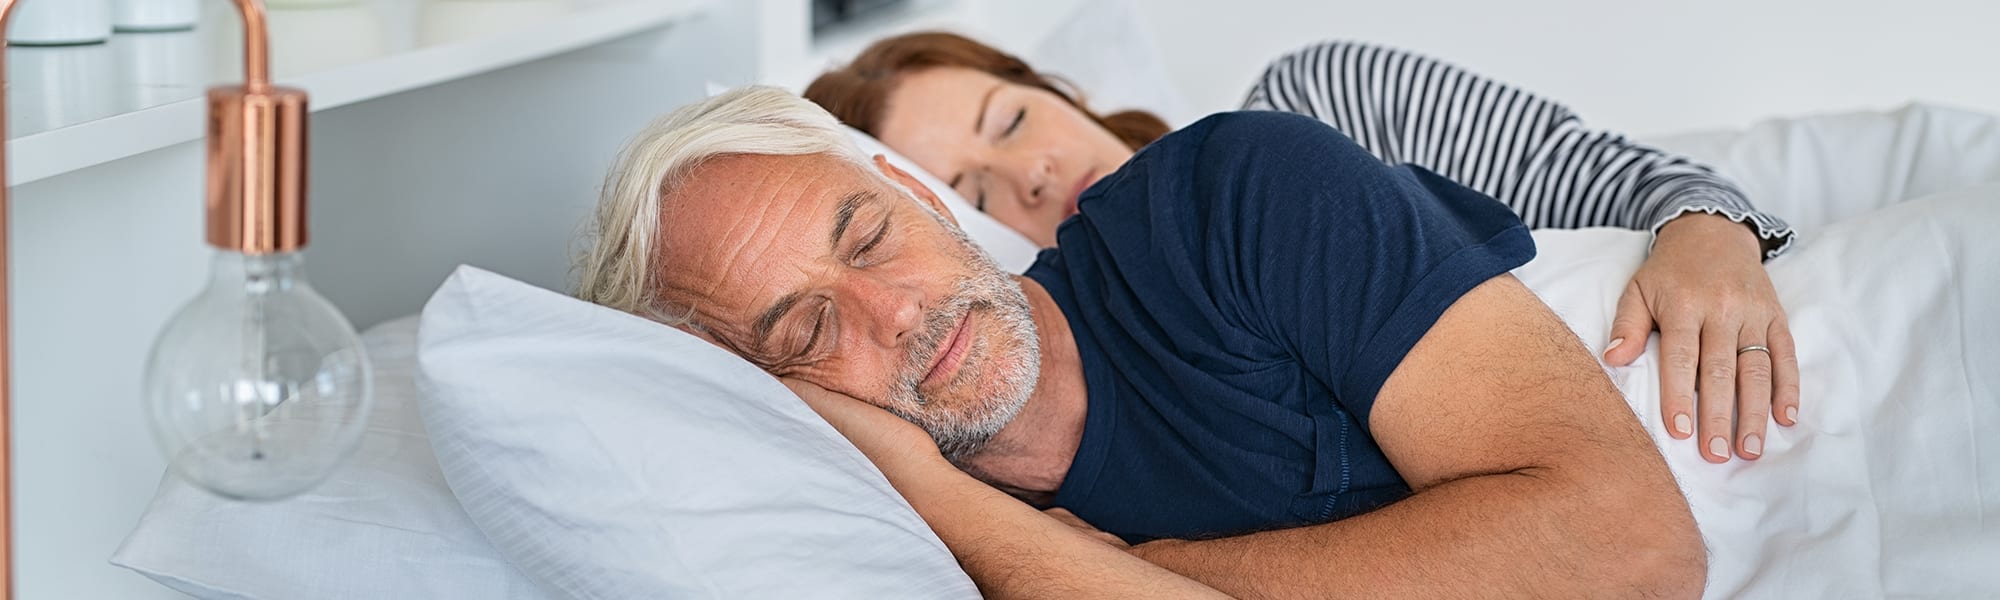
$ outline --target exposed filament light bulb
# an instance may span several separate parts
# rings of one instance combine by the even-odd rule
[[[174,316],[155,344],[146,369],[148,413],[155,437],[177,475],[220,495],[245,500],[273,500],[304,492],[325,479],[356,446],[372,402],[371,369],[363,347],[349,322],[306,282],[301,256],[296,252],[256,255],[222,251],[215,256],[208,286]]]
[[[304,91],[269,84],[267,36],[261,1],[235,0],[245,22],[245,83],[211,88],[208,93],[207,241],[218,250],[207,286],[168,322],[149,356],[144,394],[151,428],[175,475],[220,495],[247,500],[274,500],[302,493],[327,478],[357,446],[372,404],[372,371],[353,325],[308,284],[299,252],[306,244],[307,97]]]

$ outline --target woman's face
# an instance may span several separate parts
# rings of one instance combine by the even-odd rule
[[[1118,139],[1060,96],[1042,89],[1007,82],[984,72],[965,68],[941,67],[906,73],[890,95],[880,129],[880,139],[944,181],[974,206],[1044,247],[1055,246],[1055,227],[1076,211],[1077,198],[1089,185],[1120,167],[1134,153]]]

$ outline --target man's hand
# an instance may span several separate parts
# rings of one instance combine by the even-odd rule
[[[1681,440],[1698,433],[1700,451],[1710,463],[1728,462],[1731,448],[1744,459],[1755,460],[1763,454],[1767,418],[1786,426],[1796,425],[1800,397],[1797,358],[1783,309],[1760,259],[1759,239],[1743,225],[1715,215],[1689,212],[1663,226],[1651,253],[1620,297],[1604,359],[1609,365],[1627,366],[1643,354],[1649,334],[1656,326],[1661,333],[1660,354],[1661,417],[1670,435]]]
[[[1227,598],[1212,589],[1126,553],[1121,547],[1109,546],[1105,535],[1064,511],[1043,513],[959,471],[943,458],[934,442],[922,429],[880,408],[804,381],[783,378],[783,382],[869,458],[947,546],[985,597],[998,599],[1067,597],[1194,598]]]
[[[845,395],[830,391],[810,382],[791,378],[781,378],[782,382],[801,398],[810,407],[860,450],[894,481],[895,475],[889,471],[914,463],[929,464],[945,462],[934,440],[919,427],[883,409]]]

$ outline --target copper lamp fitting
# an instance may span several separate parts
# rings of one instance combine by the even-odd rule
[[[254,255],[295,251],[306,244],[307,95],[305,91],[269,85],[267,25],[262,3],[257,0],[234,0],[244,20],[245,83],[214,87],[208,91],[209,113],[207,127],[207,239],[210,244],[222,250]]]
[[[301,90],[264,85],[217,86],[208,90],[207,155],[207,242],[219,249],[253,255],[295,251],[306,244],[307,95]]]

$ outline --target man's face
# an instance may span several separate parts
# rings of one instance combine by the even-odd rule
[[[822,155],[788,156],[732,155],[705,161],[666,197],[661,211],[666,301],[691,309],[694,323],[712,339],[776,375],[801,379],[888,409],[928,430],[949,458],[969,455],[1006,424],[1032,394],[1039,372],[1039,348],[1027,303],[1019,285],[939,214],[944,210],[915,180],[879,161],[877,167],[937,207],[935,213],[912,201],[908,193],[839,158]]]

